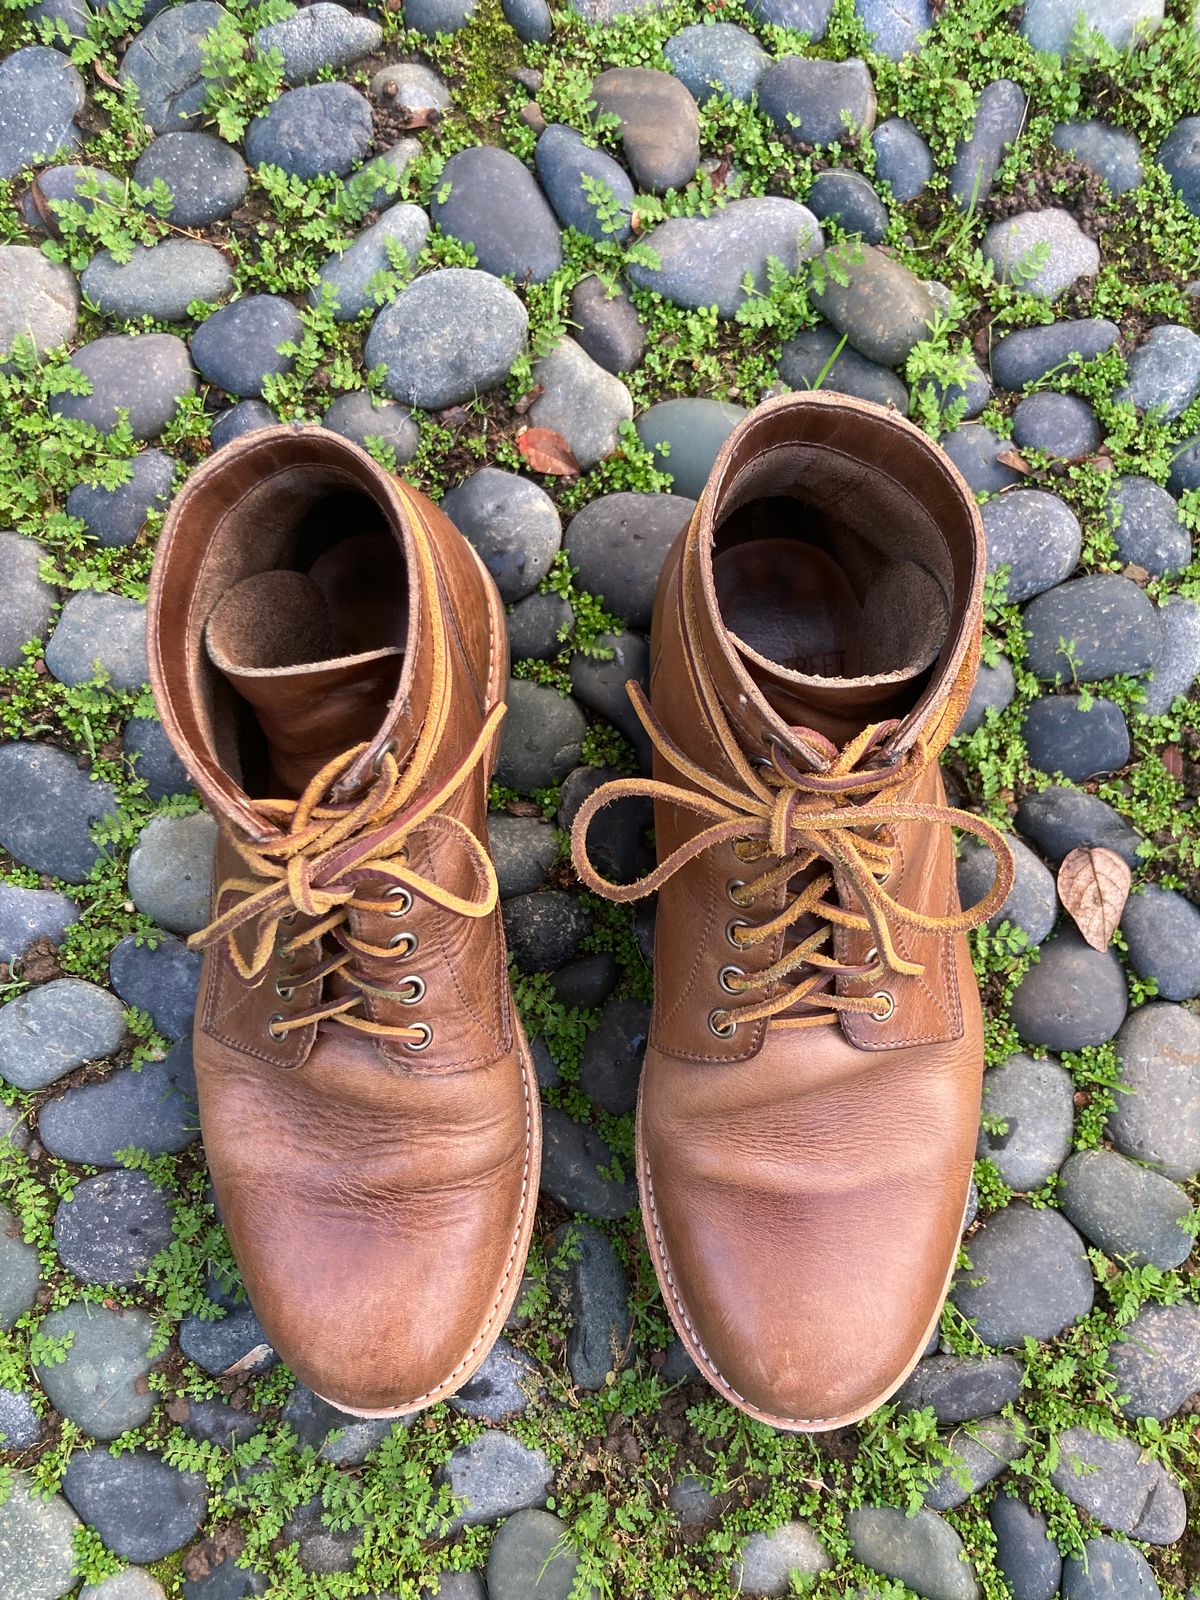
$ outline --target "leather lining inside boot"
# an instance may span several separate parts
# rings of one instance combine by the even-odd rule
[[[884,472],[861,462],[850,463],[839,453],[799,444],[776,449],[741,470],[729,492],[714,540],[713,575],[722,618],[753,677],[779,714],[793,726],[811,726],[841,744],[868,722],[904,715],[920,695],[948,638],[953,577],[946,544],[930,514]]]
[[[318,502],[297,531],[292,553],[297,566],[280,566],[246,576],[221,596],[206,622],[204,637],[208,658],[237,696],[238,749],[247,792],[295,794],[327,760],[374,735],[398,680],[408,625],[406,578],[401,550],[390,532],[336,535],[339,518],[324,519]]]

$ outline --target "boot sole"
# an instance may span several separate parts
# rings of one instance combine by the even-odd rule
[[[654,1200],[654,1190],[644,1146],[642,1122],[642,1099],[639,1093],[636,1126],[636,1160],[639,1192],[648,1246],[663,1299],[678,1336],[707,1383],[728,1402],[751,1417],[781,1431],[813,1433],[834,1431],[862,1421],[894,1395],[915,1369],[938,1325],[957,1265],[957,1248],[952,1258],[935,1313],[924,1332],[910,1360],[883,1392],[853,1410],[839,1415],[807,1419],[779,1416],[758,1407],[744,1397],[726,1380],[700,1342],[695,1326],[681,1300],[666,1252]]]
[[[520,1213],[498,1296],[468,1355],[439,1385],[418,1397],[394,1407],[375,1409],[352,1407],[318,1396],[345,1414],[366,1419],[398,1418],[411,1415],[451,1396],[469,1383],[490,1353],[517,1298],[534,1226],[539,1188],[541,1148],[540,1094],[533,1061],[520,1018],[512,1007],[513,1036],[521,1061],[526,1109],[526,1164]],[[489,610],[489,628],[492,645],[486,712],[502,698],[508,674],[508,656],[503,606],[497,588],[478,554],[468,544],[484,582]],[[500,740],[499,731],[487,752],[487,774],[489,783],[498,763]]]

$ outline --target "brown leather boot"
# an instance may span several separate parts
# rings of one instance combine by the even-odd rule
[[[319,1396],[360,1415],[403,1414],[446,1397],[473,1376],[500,1329],[518,1291],[538,1191],[539,1117],[535,1076],[509,991],[495,875],[487,850],[486,803],[508,666],[500,598],[470,546],[421,494],[386,475],[359,447],[320,429],[277,427],[242,437],[196,471],[173,504],[157,550],[149,607],[151,679],[167,732],[220,825],[213,924],[193,941],[206,949],[193,1043],[204,1146],[231,1244],[262,1327],[284,1360]]]
[[[943,452],[898,415],[842,395],[789,395],[760,406],[726,441],[692,520],[669,554],[656,595],[650,708],[633,684],[629,691],[656,749],[654,780],[622,779],[595,793],[579,812],[572,847],[581,879],[617,901],[658,890],[654,1009],[638,1107],[638,1165],[644,1219],[664,1298],[683,1342],[711,1385],[749,1414],[784,1430],[826,1430],[854,1422],[881,1404],[911,1371],[933,1331],[954,1265],[975,1150],[983,1060],[981,1010],[964,931],[1000,906],[1012,881],[1004,839],[981,819],[948,809],[937,760],[967,701],[978,662],[985,549],[974,500]],[[658,870],[631,887],[602,882],[587,861],[587,827],[598,809],[626,795],[654,798]],[[951,824],[985,839],[997,853],[997,881],[982,904],[959,910]]]

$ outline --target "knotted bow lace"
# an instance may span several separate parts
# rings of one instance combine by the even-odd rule
[[[826,765],[812,772],[795,766],[773,739],[770,759],[751,760],[743,753],[708,674],[694,655],[688,666],[716,738],[735,771],[737,782],[724,782],[694,762],[670,739],[636,681],[626,685],[634,708],[656,750],[687,782],[678,784],[638,777],[616,780],[595,791],[579,810],[571,850],[576,871],[585,886],[617,902],[630,902],[655,892],[685,865],[707,850],[730,845],[741,862],[770,864],[750,882],[730,884],[729,899],[745,910],[821,862],[821,869],[766,922],[731,924],[730,941],[745,950],[784,934],[807,916],[822,924],[767,967],[752,974],[727,966],[719,979],[728,994],[767,991],[766,998],[711,1013],[710,1027],[725,1038],[740,1024],[769,1018],[776,1026],[805,1027],[832,1021],[838,1013],[865,1013],[885,1021],[894,1003],[890,994],[847,995],[829,990],[832,979],[873,980],[888,972],[918,976],[923,968],[897,953],[892,928],[902,925],[937,934],[960,933],[988,919],[1004,902],[1012,885],[1012,858],[1001,832],[983,819],[949,806],[910,801],[901,795],[932,759],[921,740],[896,761],[882,749],[898,722],[870,725],[842,749],[807,729],[804,740]],[[994,885],[975,906],[955,914],[934,917],[909,908],[885,892],[896,847],[887,830],[911,822],[960,828],[981,840],[997,858]],[[650,872],[632,884],[609,883],[594,869],[587,852],[587,831],[598,810],[629,796],[661,800],[712,820]],[[825,951],[833,927],[869,933],[874,942],[861,966],[846,965]],[[859,909],[847,909],[836,895],[838,884]]]
[[[385,947],[366,942],[350,932],[352,912],[405,916],[417,896],[453,914],[480,919],[492,913],[499,897],[495,870],[485,846],[460,819],[441,811],[485,758],[507,708],[500,702],[490,710],[470,748],[442,781],[425,793],[430,767],[447,728],[451,697],[445,620],[438,602],[438,580],[427,538],[414,515],[414,541],[429,609],[432,663],[429,711],[403,770],[390,743],[377,756],[370,785],[357,801],[329,804],[326,796],[369,746],[361,744],[336,757],[315,774],[298,799],[251,799],[250,806],[277,829],[265,842],[229,836],[249,875],[224,880],[217,890],[215,920],[188,941],[193,949],[222,944],[238,974],[251,985],[262,981],[275,958],[288,968],[302,948],[328,940],[333,949],[308,970],[276,978],[276,991],[287,1001],[298,990],[338,973],[337,992],[304,1009],[271,1017],[268,1029],[275,1040],[314,1023],[330,1022],[373,1036],[399,1040],[412,1050],[424,1049],[432,1035],[426,1023],[390,1025],[359,1013],[366,996],[412,1004],[424,994],[424,980],[409,975],[396,987],[383,986],[354,966],[357,958],[391,963],[416,948],[416,938],[400,934]],[[409,867],[407,841],[417,831],[439,835],[465,858],[477,885],[474,893],[464,897]],[[280,932],[299,916],[318,919],[294,937],[280,941]],[[253,941],[244,951],[237,936],[250,927]]]

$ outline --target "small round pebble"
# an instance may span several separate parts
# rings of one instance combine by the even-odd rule
[[[1009,79],[999,79],[986,85],[980,95],[970,136],[958,143],[949,183],[951,196],[962,211],[974,211],[989,197],[997,170],[1008,148],[1016,142],[1025,120],[1027,98],[1019,85]]]
[[[1159,1002],[1141,1007],[1130,1016],[1117,1037],[1122,1093],[1115,1095],[1106,1130],[1117,1151],[1183,1183],[1200,1173],[1200,1019],[1179,1005]]]
[[[160,722],[154,717],[131,717],[126,723],[122,738],[125,757],[133,773],[145,781],[147,794],[153,799],[162,799],[172,795],[192,793],[192,782]]]
[[[197,382],[186,344],[174,335],[161,333],[107,335],[74,351],[69,364],[88,378],[90,394],[61,393],[50,397],[51,413],[90,424],[103,433],[113,430],[121,412],[127,412],[130,428],[136,440],[156,438],[174,418],[179,400],[196,392]]]
[[[964,1246],[971,1266],[960,1271],[951,1295],[954,1305],[971,1323],[982,1342],[995,1348],[1021,1348],[1026,1336],[1049,1341],[1091,1310],[1094,1292],[1093,1276],[1083,1242],[1069,1222],[1055,1209],[1035,1209],[1015,1201],[987,1219]]]
[[[959,1534],[933,1510],[922,1509],[909,1516],[902,1507],[861,1505],[848,1512],[847,1525],[853,1557],[874,1571],[905,1584],[939,1600],[977,1600],[979,1590]]]
[[[39,1442],[43,1433],[43,1425],[28,1395],[12,1389],[0,1389],[0,1447],[7,1451],[17,1451],[29,1448]],[[0,1581],[4,1575],[0,1566]]]
[[[837,62],[786,54],[767,68],[758,84],[759,108],[781,132],[807,145],[824,145],[847,141],[847,128],[869,134],[875,121],[876,97],[867,63],[857,57]]]
[[[1076,1050],[1106,1042],[1116,1034],[1127,1012],[1128,994],[1123,968],[1114,949],[1098,951],[1088,946],[1073,926],[1064,926],[1040,947],[1039,959],[1020,980],[1010,1007],[1012,1022],[1023,1039],[1052,1050]]]
[[[1117,553],[1121,560],[1135,564],[1154,576],[1162,576],[1179,570],[1190,562],[1192,551],[1191,537],[1180,516],[1178,504],[1166,490],[1148,478],[1123,475],[1115,480],[1106,502],[1106,509]]]
[[[832,1565],[830,1557],[820,1539],[807,1522],[792,1520],[765,1532],[752,1533],[743,1540],[731,1571],[731,1579],[736,1593],[757,1596],[785,1596],[796,1593],[797,1582],[804,1583]],[[714,1504],[709,1517],[719,1515],[719,1508]]]
[[[5,576],[5,599],[0,611],[0,668],[5,669],[20,665],[23,659],[23,648],[30,640],[44,636],[57,598],[55,590],[39,576],[40,568],[48,553],[41,544],[12,532],[0,532],[0,560]]]
[[[64,1361],[39,1365],[36,1372],[51,1404],[63,1415],[97,1439],[109,1440],[148,1421],[158,1400],[145,1384],[153,1363],[150,1352],[155,1333],[154,1319],[145,1311],[133,1308],[116,1308],[77,1301],[47,1316],[40,1327],[45,1338],[70,1342]]]
[[[579,467],[585,471],[618,449],[621,439],[621,426],[633,420],[633,402],[625,383],[592,360],[575,340],[564,336],[533,367],[534,388],[539,391],[528,413],[530,425],[560,434],[566,441]]]
[[[370,104],[360,92],[346,82],[325,82],[286,91],[250,124],[245,139],[245,154],[252,167],[277,166],[292,176],[308,179],[324,176],[344,176],[364,159],[373,138],[373,122]]]
[[[1113,322],[1103,318],[1064,319],[1004,335],[992,347],[990,362],[992,377],[999,387],[1017,392],[1052,373],[1067,374],[1110,349],[1119,339],[1119,330]]]
[[[871,137],[876,159],[877,177],[888,184],[896,201],[902,204],[915,200],[925,189],[933,174],[933,161],[927,142],[916,127],[904,117],[894,117],[878,125]]]
[[[22,245],[0,246],[0,362],[11,355],[18,338],[32,342],[35,353],[40,355],[73,339],[78,323],[79,289],[69,268],[49,260],[38,250]]]
[[[818,219],[808,207],[783,197],[758,197],[731,201],[708,216],[671,217],[644,236],[647,249],[654,252],[655,262],[632,262],[628,273],[635,285],[656,291],[673,304],[690,310],[715,306],[720,317],[732,319],[754,291],[765,293],[769,285],[769,263],[776,261],[792,272],[821,249],[824,239]]]
[[[565,547],[572,564],[578,568],[578,584],[584,591],[603,597],[607,608],[623,618],[632,628],[649,629],[656,580],[668,549],[693,512],[695,503],[685,496],[620,492],[596,498],[575,515],[566,532]]]
[[[887,209],[869,182],[858,173],[846,170],[827,170],[818,175],[807,197],[807,205],[820,220],[836,222],[846,234],[860,236],[867,244],[878,244],[884,239],[889,223]]]
[[[54,1227],[55,1244],[62,1264],[81,1282],[129,1287],[144,1277],[155,1257],[170,1243],[172,1236],[172,1210],[161,1190],[141,1171],[106,1172],[82,1181],[58,1207]]]
[[[118,74],[122,85],[134,85],[143,118],[157,134],[199,127],[210,88],[203,74],[205,45],[225,16],[224,8],[212,0],[188,0],[183,4],[161,10],[133,40],[123,58]]]
[[[1143,342],[1130,355],[1128,363],[1128,382],[1124,389],[1118,391],[1115,398],[1132,402],[1139,410],[1162,421],[1172,421],[1182,413],[1200,393],[1200,336],[1188,328],[1171,324],[1162,324],[1151,329]]]
[[[928,289],[901,262],[872,246],[860,246],[856,260],[842,261],[839,253],[828,251],[823,259],[829,268],[822,287],[811,296],[825,318],[867,359],[889,367],[902,367],[914,347],[927,337],[938,308]]]
[[[994,494],[1021,481],[1021,476],[1014,468],[999,458],[1012,450],[1011,442],[1003,438],[987,425],[977,422],[958,427],[940,437],[939,443],[970,488],[977,494]]]
[[[992,1161],[1004,1183],[1018,1193],[1027,1193],[1040,1187],[1057,1171],[1069,1154],[1073,1130],[1074,1082],[1066,1069],[1052,1061],[1018,1054],[984,1072],[981,1126],[976,1156]]]
[[[233,282],[233,272],[224,255],[212,245],[190,238],[169,238],[151,246],[134,245],[129,261],[118,261],[109,250],[100,250],[91,260],[80,278],[83,295],[105,316],[127,321],[145,316],[165,321],[184,320],[193,301],[213,303],[224,297]]]
[[[551,1512],[532,1508],[518,1511],[504,1522],[492,1543],[487,1565],[487,1592],[490,1600],[525,1600],[536,1591],[539,1600],[566,1600],[573,1595],[578,1559],[567,1541],[567,1525]],[[586,1600],[598,1600],[598,1591],[592,1588],[584,1592]]]
[[[779,375],[788,388],[798,391],[814,389],[851,395],[881,405],[892,405],[903,413],[908,411],[909,394],[902,380],[888,368],[868,359],[848,344],[842,335],[825,323],[814,327],[801,330],[782,346],[779,362]]]
[[[1141,1267],[1150,1264],[1166,1271],[1180,1266],[1190,1253],[1194,1242],[1180,1224],[1192,1211],[1187,1194],[1179,1185],[1108,1150],[1086,1150],[1071,1156],[1062,1169],[1058,1194],[1062,1211],[1087,1239],[1117,1263]]]
[[[696,102],[683,83],[669,73],[644,67],[617,67],[602,73],[592,83],[591,94],[599,113],[617,116],[624,153],[637,186],[658,195],[670,189],[682,189],[694,176],[699,163],[699,122]]]
[[[401,274],[410,275],[429,235],[429,219],[419,205],[399,204],[388,208],[376,223],[360,232],[348,248],[329,257],[321,266],[318,279],[309,290],[309,303],[318,305],[332,297],[335,320],[351,321],[385,301],[394,291],[394,279],[381,286],[381,275]]]
[[[939,1424],[951,1424],[992,1416],[1004,1406],[1017,1400],[1021,1392],[1023,1371],[1020,1363],[1012,1356],[966,1357],[935,1353],[924,1358],[896,1394],[895,1401],[903,1409],[913,1410],[932,1409]]]
[[[0,1206],[0,1329],[7,1331],[33,1305],[40,1286],[40,1263],[37,1247],[23,1240],[21,1223],[7,1208]]]
[[[73,685],[90,682],[100,673],[106,676],[112,688],[128,690],[140,688],[148,679],[145,631],[145,605],[115,594],[84,590],[73,593],[63,607],[45,652],[46,665],[58,682]]]
[[[1160,715],[1170,710],[1176,698],[1185,694],[1200,673],[1200,604],[1184,596],[1176,595],[1170,597],[1158,612],[1162,633],[1162,646],[1156,662],[1152,679],[1147,685],[1142,710],[1148,715]]]
[[[1095,241],[1083,233],[1073,215],[1063,209],[1049,208],[1035,212],[1027,212],[992,223],[983,240],[983,252],[1002,281],[1008,281],[1016,267],[1025,263],[1041,245],[1046,251],[1044,262],[1021,281],[1021,292],[1052,300],[1081,279],[1094,277],[1100,266],[1100,253]]]
[[[252,295],[238,300],[214,313],[198,328],[192,340],[192,358],[201,375],[227,392],[239,396],[260,396],[267,377],[289,373],[294,365],[294,355],[280,353],[282,346],[299,343],[304,331],[299,312],[290,302],[274,295]]]
[[[1132,1545],[1109,1537],[1095,1537],[1086,1541],[1082,1555],[1069,1555],[1063,1565],[1062,1600],[1160,1600],[1161,1590],[1144,1555]]]
[[[1130,740],[1124,713],[1115,703],[1102,697],[1069,695],[1043,696],[1031,703],[1024,717],[1023,732],[1031,764],[1041,771],[1060,774],[1076,783],[1121,770],[1130,758]]]
[[[418,425],[407,409],[394,401],[377,399],[365,390],[355,390],[334,400],[324,415],[322,426],[366,448],[368,440],[380,443],[394,452],[397,465],[402,465],[413,457],[419,447],[420,435]]]
[[[511,657],[514,662],[526,659],[550,660],[559,653],[574,624],[574,614],[569,602],[560,595],[535,591],[509,609],[507,620]]]
[[[231,215],[242,204],[249,180],[242,156],[235,148],[210,133],[181,131],[165,133],[153,140],[136,162],[133,181],[147,190],[161,179],[171,193],[170,219],[177,227],[202,228]]]
[[[135,905],[158,925],[174,933],[190,934],[198,931],[208,920],[216,824],[207,812],[200,811],[184,816],[155,817],[143,828],[128,862],[128,891]]]
[[[1022,1500],[1001,1492],[993,1500],[988,1517],[996,1537],[996,1559],[998,1568],[1009,1587],[1013,1600],[1056,1600],[1062,1571],[1062,1558],[1054,1541],[1050,1536],[1046,1517]]]
[[[156,944],[140,943],[134,935],[128,935],[115,946],[109,958],[110,975],[114,989],[128,1005],[139,1007],[150,1015],[157,1028],[169,1038],[177,1039],[190,1032],[198,987],[202,956],[176,939],[162,934]]]
[[[183,1038],[171,1048],[163,1061],[146,1063],[139,1071],[123,1067],[102,1082],[85,1082],[42,1106],[38,1121],[38,1136],[45,1147],[60,1159],[100,1166],[118,1166],[117,1152],[133,1147],[152,1155],[178,1153],[196,1141],[199,1132],[190,1038]]]
[[[574,957],[588,928],[588,916],[580,901],[565,891],[554,889],[513,897],[503,904],[503,920],[510,953],[520,970],[527,972],[544,972],[556,969]]]
[[[1034,842],[1049,860],[1056,864],[1078,846],[1101,846],[1113,850],[1131,867],[1138,864],[1139,836],[1123,817],[1098,797],[1066,785],[1052,785],[1043,790],[1027,795],[1019,804],[1015,820],[1019,831]]]
[[[519,282],[544,282],[563,264],[559,225],[534,176],[520,159],[504,149],[479,145],[456,153],[446,162],[429,208],[434,223],[445,233],[473,246],[480,268],[497,276],[511,276]],[[520,217],[520,228],[513,228],[513,217]]]
[[[1026,609],[1023,618],[1028,644],[1026,665],[1041,680],[1088,683],[1123,674],[1139,674],[1154,667],[1161,647],[1161,628],[1157,611],[1143,591],[1128,578],[1109,573],[1096,573],[1074,579],[1036,597]]]
[[[1069,154],[1103,179],[1112,194],[1118,197],[1141,184],[1143,180],[1143,165],[1141,148],[1136,137],[1122,129],[1099,120],[1057,124],[1051,135],[1052,143],[1059,149]]]
[[[1082,529],[1073,512],[1059,496],[1037,489],[1023,489],[988,501],[982,509],[989,573],[1005,565],[1009,568],[1006,591],[1009,602],[1025,601],[1062,583],[1078,565],[1082,544]]]
[[[651,450],[656,468],[672,473],[674,493],[693,499],[698,499],[710,474],[716,455],[730,433],[747,414],[745,408],[731,403],[700,397],[685,397],[660,402],[651,406],[638,417],[636,427],[639,439]]]
[[[277,425],[278,419],[268,406],[261,400],[249,399],[223,410],[214,420],[211,432],[211,441],[214,451],[247,433]]]
[[[666,42],[663,52],[672,70],[701,105],[718,93],[738,101],[749,101],[770,59],[754,36],[734,23],[718,23],[688,25]]]
[[[371,95],[389,108],[400,112],[445,111],[452,107],[452,98],[444,83],[432,69],[420,62],[403,62],[380,69],[371,80]]]
[[[441,509],[475,548],[496,583],[503,600],[510,604],[530,594],[548,573],[562,543],[561,520],[553,501],[538,485],[515,474],[490,466],[479,469],[443,497]]]
[[[164,511],[169,503],[175,468],[173,459],[161,450],[149,449],[132,458],[128,480],[115,490],[82,483],[71,490],[67,498],[67,514],[82,520],[88,533],[104,548],[132,545],[142,531],[151,512]]]
[[[108,783],[97,779],[67,751],[51,746],[22,740],[0,745],[0,844],[21,864],[76,884],[84,881],[100,858],[100,849],[90,837],[93,824],[114,816],[118,809],[115,791]]]
[[[114,1458],[106,1451],[90,1449],[76,1452],[71,1458],[63,1482],[63,1492],[79,1515],[91,1526],[114,1554],[128,1561],[153,1562],[177,1551],[196,1534],[207,1508],[207,1486],[200,1473],[178,1470],[141,1447]]]
[[[254,35],[254,45],[258,55],[265,56],[272,51],[279,51],[285,83],[295,85],[315,76],[322,68],[346,68],[378,48],[382,38],[382,28],[377,21],[349,10],[328,0],[316,0],[313,4],[282,19],[259,28]]]
[[[1013,440],[1021,449],[1035,449],[1056,458],[1075,460],[1095,452],[1101,441],[1100,428],[1089,405],[1078,396],[1042,391],[1029,396],[1020,402],[1012,415]]]
[[[61,977],[24,991],[0,1007],[0,1077],[15,1087],[30,1092],[42,1089],[84,1064],[105,1059],[119,1049],[126,1036],[127,1019],[124,1006],[112,994],[92,983],[73,977]]]
[[[529,317],[515,294],[487,272],[462,268],[445,268],[422,275],[377,316],[365,345],[367,367],[384,366],[387,393],[408,404],[434,410],[466,402],[500,385],[525,345]]]
[[[586,725],[582,712],[573,700],[564,697],[551,688],[520,679],[511,679],[506,697],[508,709],[501,731],[501,752],[497,775],[500,782],[525,793],[557,783],[577,764]]]
[[[70,1591],[77,1580],[75,1540],[80,1530],[79,1520],[60,1494],[47,1497],[31,1476],[19,1471],[11,1474],[8,1491],[0,1510],[0,1579],[7,1600],[57,1600]]]
[[[1001,713],[1010,704],[1015,694],[1015,675],[1007,657],[1001,655],[994,664],[981,663],[969,701],[956,731],[958,735],[969,736],[985,723],[989,712]]]
[[[12,966],[17,965],[35,940],[45,939],[55,946],[61,943],[66,931],[78,918],[78,908],[68,896],[57,891],[29,889],[6,883],[0,883],[0,961]]]
[[[1024,933],[1029,945],[1040,945],[1050,933],[1058,914],[1058,898],[1053,876],[1039,859],[1019,838],[1009,837],[1008,842],[1014,865],[1014,881],[1008,896],[989,920],[989,927],[997,928],[1006,923]],[[995,856],[980,842],[965,837],[961,841],[957,877],[960,896],[964,905],[976,904],[985,897],[995,880]]]
[[[1127,941],[1130,964],[1140,978],[1155,980],[1159,997],[1172,1001],[1190,1000],[1200,993],[1200,910],[1179,892],[1151,884],[1129,898],[1122,917],[1121,930]]]
[[[613,1153],[610,1147],[595,1131],[576,1122],[558,1107],[543,1106],[543,1153],[540,1189],[566,1209],[600,1220],[615,1220],[624,1216],[637,1204],[636,1185],[630,1177],[619,1180],[612,1176]]]
[[[635,308],[623,289],[606,283],[596,275],[589,275],[580,279],[571,294],[570,313],[577,342],[596,363],[610,372],[618,374],[631,371],[639,364],[645,347],[646,335]]]
[[[634,187],[624,169],[609,154],[587,143],[577,130],[562,124],[550,124],[539,136],[535,151],[537,177],[559,221],[594,239],[621,242],[629,236]]]
[[[1146,1302],[1110,1346],[1108,1364],[1115,1377],[1122,1412],[1129,1417],[1150,1416],[1162,1422],[1175,1415],[1200,1388],[1200,1308],[1186,1300],[1172,1306]]]
[[[1057,1436],[1058,1463],[1050,1475],[1052,1484],[1074,1504],[1105,1527],[1131,1535],[1147,1543],[1172,1544],[1186,1529],[1186,1508],[1182,1490],[1167,1470],[1129,1437],[1108,1437],[1081,1425],[1068,1428]]]

